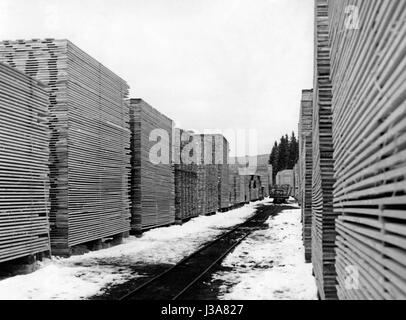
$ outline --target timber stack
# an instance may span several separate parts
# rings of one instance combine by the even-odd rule
[[[300,111],[299,132],[299,179],[300,183],[299,192],[299,196],[301,204],[303,232],[303,238],[305,250],[305,257],[307,263],[311,262],[311,250],[312,242],[311,238],[312,222],[312,165],[313,161],[312,148],[312,131],[313,109],[313,90],[303,90],[302,95],[301,107]]]
[[[225,137],[218,134],[213,136],[214,140],[214,151],[215,157],[214,161],[217,167],[218,189],[218,206],[221,211],[226,210],[230,208],[229,199],[229,165],[228,161],[229,155],[229,144]]]
[[[131,208],[131,233],[138,234],[145,230],[161,226],[165,226],[175,223],[175,182],[174,173],[172,165],[172,133],[173,121],[158,111],[141,99],[130,99],[131,156],[131,173],[130,186]]]
[[[251,191],[251,185],[252,175],[244,175],[243,178],[244,189],[245,199],[248,204],[251,200],[252,202],[253,194]]]
[[[240,181],[240,188],[239,188],[241,196],[244,202],[255,201],[268,197],[270,192],[270,187],[272,184],[273,167],[269,163],[270,154],[266,154],[262,155],[254,156],[237,157],[231,160],[238,169]]]
[[[333,128],[335,168],[334,211],[337,216],[337,253],[336,266],[338,277],[338,295],[340,299],[406,299],[406,227],[406,90],[405,54],[406,48],[405,36],[406,1],[357,1],[357,7],[352,7],[354,16],[359,13],[359,20],[347,21],[342,17],[346,9],[345,2],[338,0],[329,0],[330,18],[330,33],[333,94]],[[356,273],[359,277],[348,286],[348,276]]]
[[[276,185],[281,186],[290,186],[293,190],[294,184],[294,170],[285,170],[278,172],[275,179],[276,181]]]
[[[298,164],[295,164],[294,169],[293,167],[294,177],[294,191],[293,196],[295,199],[299,199],[299,169]]]
[[[258,155],[257,158],[257,165],[256,174],[260,177],[261,185],[261,194],[263,198],[265,198],[269,196],[270,192],[270,187],[272,184],[272,166],[269,164],[270,154],[265,154],[263,155]]]
[[[232,207],[238,204],[238,200],[239,186],[239,182],[238,177],[239,179],[238,170],[238,166],[234,164],[229,164],[229,206]]]
[[[250,201],[250,182],[251,176],[247,175],[240,175],[240,185],[241,195],[244,200],[245,203],[249,203]]]
[[[49,226],[49,151],[48,104],[48,94],[45,85],[15,69],[0,62],[0,174],[1,178],[0,185],[0,263],[26,257],[38,255],[50,251]]]
[[[51,129],[50,154],[50,219],[52,252],[58,255],[71,255],[73,246],[117,235],[125,235],[129,230],[128,172],[129,160],[129,110],[125,100],[128,94],[128,86],[126,82],[67,40],[42,39],[5,41],[0,43],[0,60],[47,85],[49,110],[50,110],[49,124]]]
[[[261,181],[260,176],[254,175],[250,176],[247,176],[249,180],[249,200],[254,202],[259,200],[264,197],[262,195],[261,185]]]
[[[194,137],[194,141],[196,154],[198,183],[197,184],[197,204],[199,215],[208,215],[216,213],[219,208],[218,168],[214,161],[215,157],[215,150],[214,148],[215,140],[213,135],[195,134]]]
[[[229,166],[230,178],[230,195],[231,193],[230,199],[232,199],[232,205],[240,205],[245,203],[249,201],[247,196],[248,192],[248,176],[244,175],[240,167],[240,165],[235,163],[233,158]]]
[[[333,157],[332,122],[332,88],[330,78],[330,58],[328,5],[327,0],[315,0],[315,56],[313,122],[313,164],[312,187],[312,260],[319,294],[322,299],[337,299],[335,261],[335,221],[336,215],[333,211],[334,164]]]
[[[193,151],[193,138],[192,134],[184,130],[176,128],[174,134],[175,134],[174,151],[174,162],[173,166],[175,178],[175,219],[177,224],[182,224],[183,222],[199,215],[196,204],[197,200],[197,167],[195,159],[192,153]]]

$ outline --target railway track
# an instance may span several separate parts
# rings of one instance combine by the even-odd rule
[[[153,278],[119,298],[119,300],[186,300],[190,298],[187,295],[196,284],[216,266],[237,246],[253,232],[258,226],[263,224],[270,216],[275,215],[280,212],[282,207],[278,206],[272,206],[270,211],[270,206],[263,206],[258,209],[256,214],[245,222],[237,226],[204,246],[172,267]]]

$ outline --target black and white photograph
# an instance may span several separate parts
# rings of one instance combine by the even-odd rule
[[[366,300],[406,300],[406,0],[0,0],[0,301],[120,301],[134,307],[152,301],[151,318],[237,319],[252,312],[249,302]]]

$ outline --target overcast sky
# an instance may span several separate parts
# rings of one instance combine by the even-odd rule
[[[297,130],[301,90],[312,88],[313,68],[313,0],[0,0],[0,39],[5,40],[39,38],[67,38],[127,81],[131,88],[131,98],[142,98],[175,121],[182,128],[200,131],[207,129],[256,129],[258,133],[258,153],[269,153],[275,139],[279,139],[282,134]],[[236,154],[254,153],[239,149]]]

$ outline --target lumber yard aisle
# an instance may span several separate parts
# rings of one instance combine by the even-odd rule
[[[314,0],[314,48],[309,88],[297,92],[299,144],[298,153],[295,135],[283,137],[270,154],[234,156],[229,149],[236,143],[221,133],[205,133],[175,127],[175,121],[141,99],[131,99],[128,82],[66,39],[5,40],[0,42],[0,299],[59,299],[116,298],[110,290],[125,290],[137,281],[151,278],[161,271],[172,267],[186,257],[191,258],[216,241],[220,248],[226,235],[239,229],[241,238],[228,237],[228,246],[217,261],[204,261],[221,268],[211,275],[218,299],[262,299],[383,300],[406,299],[406,0]],[[275,217],[261,215],[261,229],[244,233],[261,212],[269,209]],[[283,106],[273,121],[285,116]],[[264,116],[252,111],[253,118]]]
[[[123,244],[109,248],[69,258],[46,260],[40,264],[40,269],[30,274],[6,278],[0,281],[0,299],[87,299],[97,296],[103,297],[112,287],[119,288],[124,286],[128,281],[135,280],[143,282],[154,274],[148,274],[155,270],[163,270],[173,265],[192,253],[207,242],[211,241],[229,229],[244,222],[255,214],[256,208],[266,205],[270,206],[270,199],[262,202],[252,203],[243,207],[212,216],[202,216],[195,218],[181,226],[174,226],[155,229],[145,233],[142,238],[130,237]],[[246,245],[250,246],[254,240],[256,246],[261,252],[255,255],[259,265],[278,258],[284,259],[281,251],[275,256],[272,246],[277,246],[281,250],[287,244],[290,250],[296,250],[288,261],[281,260],[277,270],[282,287],[286,290],[284,298],[315,299],[317,290],[311,272],[311,265],[305,264],[302,254],[304,249],[299,240],[301,227],[299,218],[300,208],[282,213],[274,220],[267,221],[272,229],[264,230],[265,234],[253,234],[253,238]],[[295,279],[299,280],[302,285],[297,293]],[[267,296],[261,298],[273,298],[273,291],[269,291]],[[256,299],[255,292],[251,292],[248,298]],[[283,243],[279,243],[279,239],[285,239]],[[229,279],[223,279],[226,285]],[[269,237],[273,239],[268,245]],[[256,269],[257,274],[261,269]],[[286,268],[282,265],[286,262]]]
[[[312,265],[305,262],[304,257],[304,248],[301,242],[302,229],[301,224],[301,211],[299,207],[290,206],[274,217],[270,217],[266,222],[268,227],[256,231],[252,234],[224,260],[221,266],[222,270],[213,275],[212,282],[220,282],[218,297],[223,300],[317,300],[317,289],[312,272]]]
[[[248,195],[251,181],[244,180],[241,186],[245,191],[243,199],[230,202],[229,173],[229,143],[222,134],[213,135],[189,133],[191,141],[185,143],[175,139],[173,121],[141,99],[128,99],[129,87],[125,81],[91,57],[68,40],[33,39],[0,42],[0,53],[2,88],[1,121],[2,145],[0,163],[2,184],[0,210],[1,251],[0,260],[23,268],[46,255],[68,256],[121,243],[131,232],[138,235],[149,229],[179,223],[199,215],[215,214],[218,210],[225,211],[260,198],[257,193],[253,196]],[[173,149],[180,153],[191,146],[189,163],[173,162]],[[161,154],[161,159],[151,159],[157,141],[161,147],[156,154]],[[26,139],[25,143],[15,135],[22,133]],[[20,115],[21,125],[12,110]],[[200,147],[201,159],[196,158]],[[210,153],[209,163],[205,153]],[[24,131],[18,128],[24,124]],[[255,190],[262,187],[258,183]]]
[[[406,1],[377,1],[357,0],[348,8],[348,1],[334,0],[315,0],[315,46],[315,82],[312,113],[309,106],[311,90],[304,90],[300,123],[300,153],[301,201],[304,225],[303,236],[307,259],[310,251],[320,298],[325,299],[406,299],[406,231],[405,227],[406,185],[406,73],[405,69]],[[312,232],[309,238],[310,223]],[[308,140],[313,136],[312,143]]]

